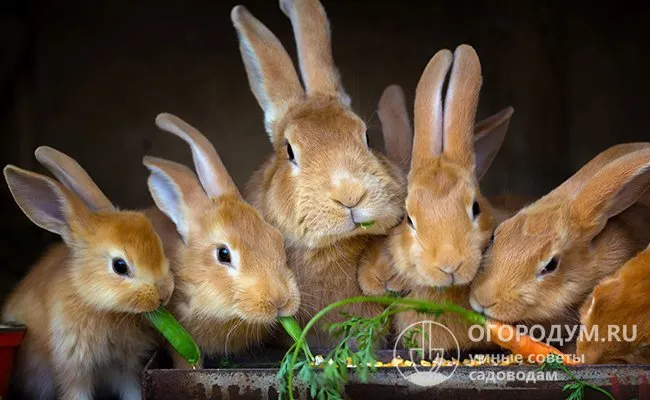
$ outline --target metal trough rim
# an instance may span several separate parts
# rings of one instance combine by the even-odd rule
[[[536,398],[567,398],[568,392],[561,392],[565,385],[574,381],[561,371],[549,376],[558,378],[552,380],[532,381],[524,379],[508,380],[476,380],[476,372],[482,372],[488,374],[509,374],[521,377],[534,375],[538,377],[539,365],[511,365],[509,366],[458,366],[451,377],[433,387],[420,387],[408,381],[393,367],[379,368],[375,374],[371,374],[367,383],[361,383],[353,373],[345,390],[365,390],[370,387],[383,388],[405,393],[406,398],[443,393],[465,393],[470,392],[487,394],[496,391],[511,395],[520,394],[524,399],[537,392]],[[144,377],[145,399],[151,400],[161,398],[150,395],[157,392],[154,386],[164,382],[166,386],[175,383],[182,387],[201,387],[210,392],[216,388],[237,386],[239,391],[259,393],[263,398],[273,398],[271,391],[279,368],[253,368],[249,367],[235,368],[207,368],[200,370],[178,370],[161,365],[163,355],[156,353],[146,365]],[[650,364],[603,364],[571,367],[572,373],[578,378],[612,392],[634,393],[634,396],[616,398],[650,398],[648,383],[650,379]],[[307,389],[296,383],[295,389],[301,399],[306,397]],[[586,393],[586,398],[606,398],[596,393]],[[455,367],[440,367],[439,371],[444,373]],[[481,395],[473,398],[494,398]],[[267,392],[258,392],[263,388]],[[466,398],[463,394],[458,398]],[[228,396],[224,398],[239,398]]]

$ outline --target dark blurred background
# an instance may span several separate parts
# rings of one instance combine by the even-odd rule
[[[184,142],[154,127],[157,112],[173,112],[194,125],[211,139],[238,185],[242,186],[271,149],[263,129],[263,115],[249,89],[229,13],[235,2],[229,0],[193,1],[170,0],[16,1],[1,0],[0,5],[0,161],[43,172],[32,155],[36,146],[48,144],[76,158],[115,204],[127,209],[152,205],[145,183],[147,174],[140,160],[146,153],[191,164],[190,152]],[[479,119],[510,105],[516,108],[503,149],[483,182],[485,193],[494,194],[507,191],[536,197],[550,190],[604,148],[622,141],[647,140],[650,57],[646,38],[650,22],[648,2],[620,2],[498,1],[482,2],[436,1],[322,0],[331,22],[334,56],[355,109],[368,122],[372,146],[383,148],[375,105],[384,87],[395,82],[403,86],[411,105],[419,75],[432,55],[441,48],[454,48],[461,43],[473,44],[481,59],[484,76],[479,112]],[[0,257],[0,302],[41,253],[47,243],[59,238],[32,225],[14,203],[3,180],[0,186]],[[295,60],[295,46],[289,21],[280,11],[276,0],[239,0],[278,36]]]

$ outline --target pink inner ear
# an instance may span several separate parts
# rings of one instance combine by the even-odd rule
[[[63,204],[61,204],[61,200],[55,194],[53,190],[48,183],[38,180],[33,181],[28,193],[25,197],[25,199],[35,211],[47,219],[55,221],[59,223],[65,223],[66,219],[66,216],[63,211]]]

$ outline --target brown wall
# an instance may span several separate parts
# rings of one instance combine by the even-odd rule
[[[171,135],[158,131],[152,120],[161,111],[174,112],[204,132],[213,142],[237,183],[242,185],[271,149],[262,127],[263,116],[249,89],[229,15],[234,1],[103,0],[88,2],[13,1],[0,4],[0,107],[0,161],[38,170],[32,153],[37,145],[47,144],[70,154],[79,161],[113,201],[126,209],[151,204],[145,185],[146,173],[140,159],[146,154],[161,156],[190,164],[188,147]],[[516,110],[505,145],[484,182],[487,192],[507,190],[530,195],[544,194],[604,148],[620,141],[647,140],[646,116],[650,61],[643,38],[647,33],[649,6],[600,1],[585,3],[492,1],[479,3],[439,1],[357,1],[323,0],[331,21],[335,57],[355,109],[369,122],[371,141],[382,147],[375,104],[383,88],[390,83],[402,84],[411,102],[417,80],[428,59],[441,47],[453,48],[463,42],[474,45],[482,61],[484,78],[479,117],[486,116],[509,104]],[[4,183],[0,186],[0,254],[6,261],[0,273],[0,299],[54,236],[34,227],[14,204]],[[294,57],[295,51],[290,24],[274,1],[240,0],[278,36]]]

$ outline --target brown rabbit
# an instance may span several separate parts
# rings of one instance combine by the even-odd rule
[[[586,334],[579,336],[577,343],[577,355],[584,358],[584,363],[619,363],[646,364],[650,362],[650,297],[648,292],[650,287],[650,246],[628,261],[612,276],[607,278],[597,285],[581,309],[581,321],[584,326]]]
[[[274,153],[248,183],[249,198],[271,224],[277,227],[285,238],[289,265],[296,272],[301,292],[301,316],[304,320],[326,305],[342,298],[361,294],[356,275],[359,260],[373,235],[385,234],[403,218],[405,178],[399,168],[368,147],[365,123],[350,109],[350,99],[343,89],[338,72],[333,63],[328,19],[322,6],[317,0],[281,0],[280,7],[292,22],[296,38],[304,90],[289,56],[277,38],[242,6],[234,7],[231,16],[239,38],[241,52],[252,91],[264,112],[265,126],[274,148]],[[308,340],[312,345],[333,343],[320,323]],[[374,315],[382,310],[378,305],[351,306],[345,311],[360,315]],[[323,323],[339,320],[338,314],[331,314]]]
[[[176,163],[152,157],[145,157],[144,163],[150,171],[148,185],[157,206],[175,225],[180,235],[176,241],[165,242],[178,285],[169,306],[206,354],[226,354],[243,350],[252,345],[259,344],[279,316],[292,315],[298,311],[300,296],[294,275],[287,265],[283,239],[280,233],[265,221],[255,209],[244,201],[213,146],[198,130],[173,115],[161,113],[155,121],[159,127],[183,139],[190,145],[198,177],[188,168]],[[186,366],[178,356],[176,365]]]
[[[412,149],[412,133],[404,93],[401,87],[397,85],[390,85],[383,92],[378,105],[378,114],[381,122],[385,145],[385,151],[388,158],[401,167],[404,171],[408,173]],[[359,268],[359,283],[365,295],[381,295],[387,291],[404,293],[410,292],[412,285],[409,285],[393,264],[389,246],[389,240],[387,236],[378,236],[372,242],[361,261]],[[513,112],[512,108],[508,107],[496,114],[476,123],[474,127],[474,138],[475,144],[481,151],[492,151],[489,163],[498,150],[507,131],[508,124]],[[490,203],[496,203],[498,213],[520,208],[524,205],[519,199],[511,195],[490,198]],[[400,227],[396,227],[392,234],[398,234],[402,231]],[[421,281],[417,280],[415,286],[421,285]],[[495,146],[488,150],[488,146]],[[483,170],[488,170],[484,165]]]
[[[62,236],[64,243],[55,246],[33,267],[7,300],[2,313],[2,320],[26,324],[28,331],[18,355],[15,386],[25,398],[52,399],[91,399],[94,389],[108,385],[124,399],[139,399],[142,362],[155,347],[160,337],[140,314],[155,309],[168,301],[174,286],[162,245],[150,222],[142,213],[117,210],[75,161],[71,159],[79,173],[77,192],[83,194],[77,197],[65,186],[50,178],[12,166],[5,167],[4,175],[14,199],[30,220],[44,229]]]
[[[492,244],[486,255],[484,266],[472,285],[471,304],[475,310],[493,318],[508,322],[563,323],[575,321],[577,310],[599,281],[616,270],[650,242],[649,217],[648,207],[637,202],[650,183],[650,143],[627,143],[614,146],[602,152],[556,189],[497,226]]]
[[[279,232],[263,220],[257,211],[244,202],[213,146],[198,130],[171,114],[161,114],[155,119],[158,127],[181,138],[190,145],[197,175],[184,165],[153,157],[144,157],[144,163],[151,172],[147,183],[158,208],[146,210],[162,240],[176,279],[176,288],[169,305],[171,311],[194,337],[204,354],[226,354],[240,351],[259,343],[280,315],[291,315],[297,311],[301,297],[293,274],[287,267],[283,240]],[[39,160],[61,179],[73,187],[76,183],[76,179],[66,179],[74,170],[62,154],[43,152]],[[179,355],[171,351],[176,367],[190,367]]]
[[[454,55],[448,50],[441,50],[432,59],[425,70],[416,90],[415,111],[415,130],[406,203],[407,218],[401,225],[395,228],[386,246],[398,275],[411,290],[409,297],[426,299],[437,302],[451,301],[469,308],[469,284],[478,269],[482,254],[497,220],[489,203],[481,194],[478,183],[492,162],[504,139],[513,109],[509,107],[480,123],[474,124],[481,80],[480,63],[474,50],[469,45],[460,45]],[[439,319],[455,336],[461,347],[468,348],[474,344],[467,335],[469,325],[455,315],[444,315]],[[395,319],[398,330],[403,331],[416,322],[431,318],[412,312],[396,314]],[[436,346],[448,349],[456,347],[456,341],[449,335],[441,331],[432,333]],[[444,106],[442,102],[442,87],[453,60],[454,64]],[[362,264],[360,268],[360,282],[364,282],[364,272],[390,269],[386,265],[370,267]],[[382,125],[390,128],[397,126],[405,127],[400,117],[397,122]],[[399,115],[393,110],[379,115]],[[401,148],[410,150],[410,145]],[[415,221],[420,221],[418,230]]]

